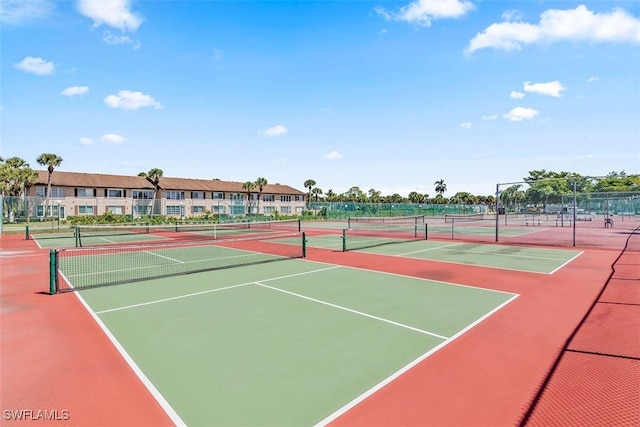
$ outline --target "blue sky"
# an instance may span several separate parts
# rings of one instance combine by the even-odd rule
[[[20,156],[36,167],[36,156],[53,151],[65,160],[57,170],[132,175],[158,167],[168,176],[245,181],[261,178],[302,189],[304,180],[314,179],[320,189],[341,193],[353,186],[406,196],[411,190],[435,196],[434,181],[444,179],[450,196],[461,190],[484,196],[495,193],[496,183],[520,181],[532,170],[568,171],[598,177],[613,171],[640,173],[640,1],[451,0],[357,1],[0,0],[0,83],[1,157]]]

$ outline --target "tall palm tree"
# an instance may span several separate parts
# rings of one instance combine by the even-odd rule
[[[164,174],[163,170],[158,168],[151,168],[146,174],[143,172],[137,175],[146,177],[148,181],[154,185],[154,190],[151,214],[152,217],[156,210],[156,206],[157,194],[160,188],[159,183],[160,179]]]
[[[311,198],[311,192],[312,188],[316,185],[316,181],[313,180],[313,179],[309,179],[304,182],[304,187],[308,189],[307,202],[310,202]]]
[[[436,193],[437,193],[442,196],[447,190],[447,187],[444,181],[444,179],[441,179],[434,182],[435,188]]]
[[[48,173],[47,188],[47,192],[45,200],[45,218],[48,212],[50,213],[51,207],[50,208],[51,194],[51,187],[52,175],[54,171],[54,168],[60,166],[63,160],[60,156],[52,153],[44,153],[36,158],[37,163],[42,166],[47,166]]]
[[[318,200],[319,196],[323,194],[323,190],[317,187],[316,187],[312,189],[312,193],[313,193],[315,197],[314,198],[316,203]]]
[[[257,178],[254,184],[258,189],[259,190],[257,204],[257,210],[258,214],[260,212],[259,205],[261,196],[264,188],[268,183],[267,179],[262,177],[258,177],[260,178]]]
[[[247,191],[247,215],[251,215],[251,206],[250,202],[251,194],[251,190],[255,188],[255,183],[250,181],[248,181],[243,184],[242,183],[242,188]]]

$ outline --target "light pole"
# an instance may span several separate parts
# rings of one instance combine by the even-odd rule
[[[185,216],[184,208],[184,204],[182,201],[180,204],[180,212],[181,222],[185,221],[184,220],[184,214]]]
[[[60,200],[56,200],[57,214],[57,224],[59,230],[60,224],[60,208],[61,202]]]

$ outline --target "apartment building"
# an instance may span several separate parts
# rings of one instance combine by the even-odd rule
[[[63,219],[70,215],[99,215],[109,212],[116,214],[130,214],[135,218],[143,215],[158,214],[182,218],[203,215],[207,213],[233,216],[250,213],[254,214],[273,215],[276,211],[280,214],[292,215],[301,214],[305,207],[305,193],[287,185],[271,184],[264,186],[261,195],[256,187],[248,194],[241,182],[199,179],[160,177],[156,185],[153,181],[144,177],[55,171],[52,175],[49,215],[55,216],[59,215]],[[29,188],[27,196],[36,201],[30,208],[32,216],[43,217],[46,211],[47,187],[48,171],[38,171],[39,176],[35,184]]]

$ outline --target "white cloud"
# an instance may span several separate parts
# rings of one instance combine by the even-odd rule
[[[517,107],[502,116],[504,119],[515,122],[518,122],[534,118],[540,113],[537,110],[529,108]]]
[[[333,149],[332,151],[324,155],[323,158],[327,160],[335,160],[343,158],[342,154],[341,154]]]
[[[516,50],[521,50],[523,45],[537,43],[552,43],[564,41],[587,41],[600,43],[611,42],[629,42],[640,45],[640,19],[628,14],[624,10],[617,8],[608,13],[595,13],[582,4],[574,9],[564,10],[550,9],[542,13],[538,24],[506,21],[492,24],[483,31],[477,34],[470,42],[465,52],[471,53],[484,48],[493,48],[507,51]]]
[[[523,19],[523,15],[521,11],[514,9],[510,10],[508,10],[504,12],[503,11],[502,17],[504,21],[520,21]]]
[[[113,108],[120,108],[126,110],[136,110],[145,107],[153,107],[154,109],[158,109],[162,108],[162,105],[152,97],[141,92],[135,92],[127,90],[122,90],[117,93],[117,95],[110,95],[104,98],[104,102],[109,106]]]
[[[492,121],[497,119],[498,117],[498,115],[496,114],[492,114],[494,115],[482,116],[482,120],[487,121]]]
[[[520,92],[516,91],[512,91],[510,94],[510,97],[514,99],[521,99],[525,97],[525,93]]]
[[[25,57],[22,61],[14,65],[14,67],[26,72],[39,75],[47,75],[55,73],[55,64],[51,62],[38,57]]]
[[[560,97],[562,91],[567,90],[559,81],[555,81],[544,83],[531,83],[527,81],[523,85],[524,91],[534,93],[556,97]]]
[[[282,135],[287,133],[289,131],[288,130],[285,126],[281,125],[278,125],[271,127],[263,131],[259,132],[259,134],[271,137]]]
[[[600,80],[598,79],[600,78],[594,75],[590,76],[587,80],[587,82],[592,82]]]
[[[464,122],[460,124],[459,127],[463,129],[468,129],[472,128],[473,125],[472,122]]]
[[[85,137],[81,137],[79,141],[81,145],[92,145],[93,143],[93,141],[89,138]]]
[[[101,141],[105,143],[115,144],[119,144],[123,143],[126,139],[126,138],[120,135],[114,134],[106,134],[100,138]]]
[[[136,31],[141,24],[143,19],[137,14],[131,11],[130,4],[131,0],[79,0],[78,5],[78,9],[81,14],[93,20],[94,27],[98,27],[104,25],[119,29],[124,32],[129,31]]]
[[[4,24],[9,24],[18,25],[32,20],[46,17],[50,15],[54,8],[54,3],[50,0],[2,0],[0,3],[0,21]]]
[[[69,87],[64,89],[61,93],[61,95],[72,97],[71,96],[81,95],[89,92],[89,87],[87,86],[72,86],[74,87]]]
[[[135,40],[128,36],[124,35],[116,35],[108,31],[103,34],[103,41],[108,44],[113,46],[117,45],[128,44],[134,44],[134,48],[138,48],[140,45],[139,41]]]
[[[425,26],[430,26],[433,20],[452,18],[459,18],[475,8],[471,2],[462,0],[416,0],[400,8],[398,12],[389,12],[379,6],[375,10],[378,14],[389,20],[403,21],[417,24]]]

